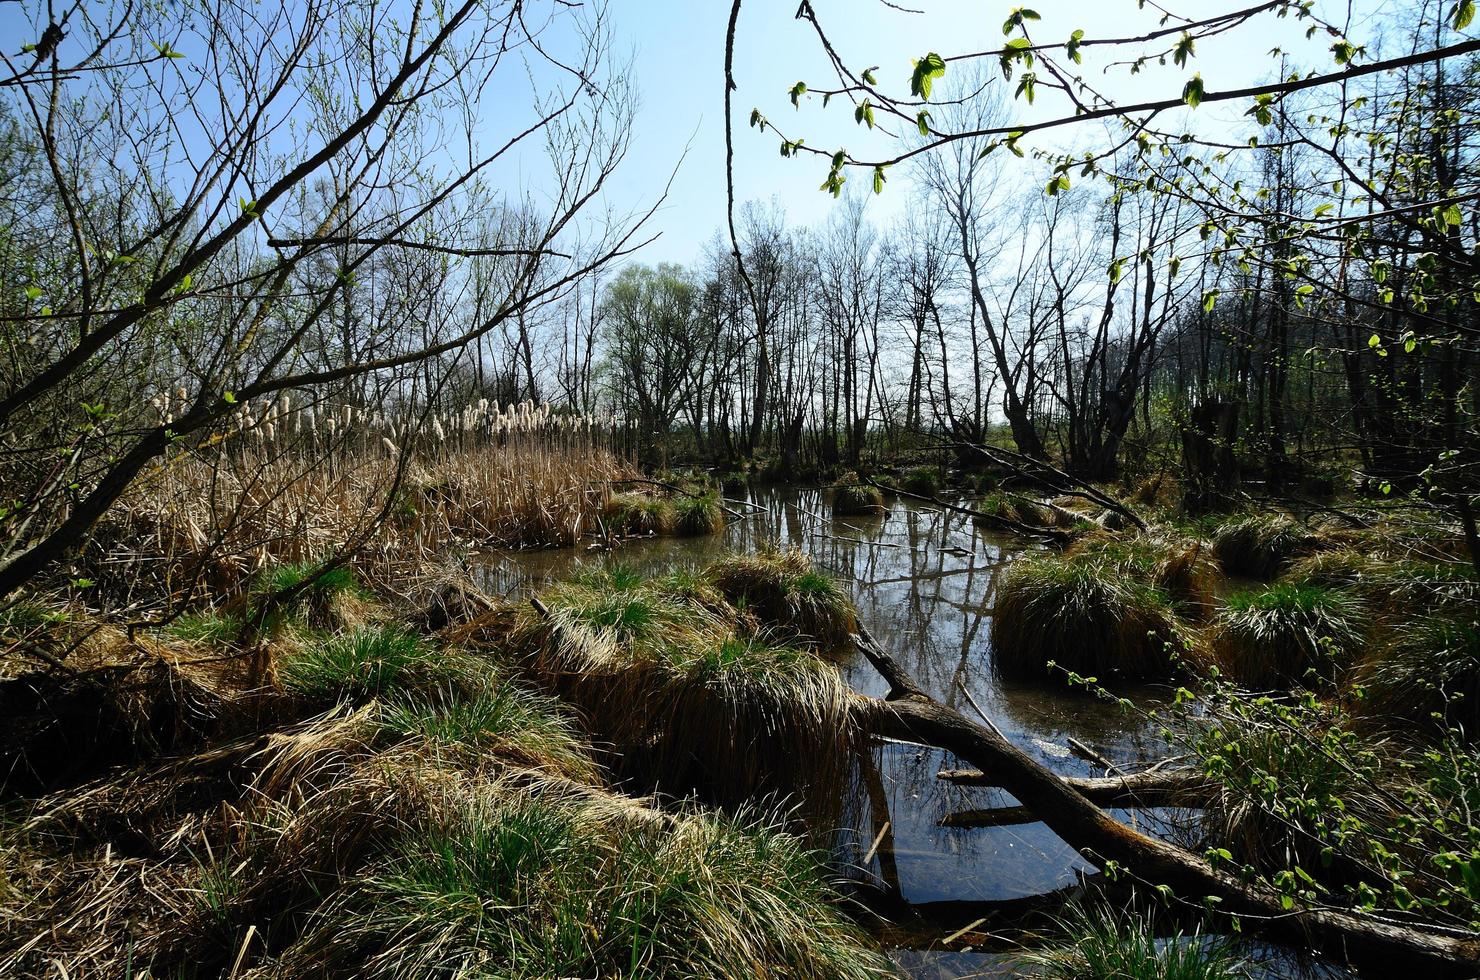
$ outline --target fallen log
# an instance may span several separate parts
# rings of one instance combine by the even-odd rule
[[[1174,770],[1167,772],[1147,772],[1107,777],[1057,777],[1065,784],[1092,802],[1104,806],[1139,806],[1144,807],[1169,806],[1201,807],[1209,803],[1217,785],[1198,771]],[[959,785],[972,786],[1000,786],[1002,782],[979,770],[943,770],[937,773],[937,778]]]
[[[1473,977],[1480,959],[1480,937],[1470,933],[1386,920],[1342,909],[1284,904],[1289,898],[1271,888],[1242,881],[1187,850],[1142,833],[1114,819],[1066,780],[1040,764],[999,734],[972,721],[926,694],[861,625],[857,647],[891,687],[885,700],[855,694],[854,716],[863,731],[938,747],[995,776],[993,780],[1097,868],[1169,890],[1192,906],[1207,906],[1259,925],[1268,935],[1299,945],[1309,944],[1345,961],[1388,971],[1423,966],[1435,977]]]

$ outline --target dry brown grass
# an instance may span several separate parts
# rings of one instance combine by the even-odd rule
[[[96,582],[95,591],[111,604],[239,594],[255,574],[274,564],[313,562],[353,541],[364,541],[352,560],[355,571],[371,586],[400,581],[458,551],[478,547],[540,547],[572,544],[595,527],[609,496],[607,482],[631,475],[630,467],[605,450],[593,447],[551,448],[532,443],[517,443],[502,447],[478,446],[433,454],[408,463],[403,484],[382,527],[373,523],[396,476],[396,457],[383,453],[325,459],[270,454],[251,448],[209,456],[182,456],[139,484],[104,518],[81,560],[81,573]]]

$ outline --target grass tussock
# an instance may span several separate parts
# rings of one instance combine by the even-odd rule
[[[1163,939],[1149,915],[1096,904],[1076,904],[1056,925],[1063,938],[1053,940],[1055,947],[1021,957],[1026,976],[1043,980],[1232,980],[1248,976],[1244,963],[1227,940],[1176,931]]]
[[[705,575],[732,604],[754,614],[771,629],[826,649],[837,649],[848,644],[858,625],[852,602],[832,578],[812,568],[810,560],[799,550],[765,552],[721,559],[710,566]]]
[[[991,625],[994,665],[1003,675],[1019,677],[1051,676],[1066,671],[1098,679],[1164,677],[1176,671],[1176,661],[1189,640],[1166,590],[1131,576],[1100,552],[1058,555],[1042,554],[1014,561],[1000,586]]]
[[[887,513],[887,507],[883,492],[879,488],[862,482],[856,474],[849,473],[842,476],[832,490],[832,513],[837,516],[872,516]]]
[[[1364,664],[1357,677],[1367,694],[1366,710],[1370,717],[1406,724],[1416,724],[1432,730],[1453,731],[1470,740],[1480,734],[1480,625],[1472,608],[1469,612],[1453,611],[1407,619],[1394,627],[1387,642]]]
[[[1281,583],[1263,589],[1230,594],[1212,629],[1211,653],[1220,670],[1243,686],[1258,688],[1295,685],[1332,688],[1362,653],[1368,636],[1369,616],[1361,598],[1344,590]]]
[[[1223,569],[1230,575],[1270,581],[1284,571],[1294,559],[1313,553],[1322,546],[1321,539],[1285,515],[1253,515],[1226,522],[1218,527],[1213,536],[1214,552]]]
[[[816,857],[781,827],[751,818],[744,822],[704,813],[679,813],[667,820],[577,794],[498,787],[442,812],[426,831],[407,839],[374,865],[363,879],[315,917],[301,945],[284,956],[288,976],[307,975],[320,964],[366,977],[421,977],[475,974],[514,977],[599,976],[740,976],[778,968],[797,978],[879,977],[889,973],[882,957],[862,951],[859,930],[835,909],[835,896],[819,879]],[[300,949],[307,969],[295,969]]]
[[[726,528],[726,514],[717,492],[709,491],[697,496],[687,496],[678,498],[675,502],[677,517],[675,530],[680,536],[703,536],[721,533]]]
[[[608,532],[621,536],[651,536],[672,534],[676,529],[679,518],[678,510],[672,502],[665,498],[645,493],[632,492],[612,495],[606,506],[604,518]]]
[[[768,795],[796,794],[804,789],[821,802],[841,780],[853,738],[845,686],[835,666],[814,647],[800,642],[802,625],[815,630],[824,609],[852,611],[834,584],[810,570],[800,555],[781,561],[787,577],[767,603],[748,602],[729,562],[703,573],[679,572],[647,580],[620,564],[594,567],[539,594],[549,616],[524,611],[478,635],[477,644],[516,651],[527,677],[578,707],[597,741],[614,746],[612,766],[621,778],[678,795],[695,792],[712,802],[731,806]]]
[[[901,476],[899,486],[906,491],[920,496],[934,497],[940,492],[941,482],[938,470],[933,467],[916,467],[907,471]]]
[[[889,976],[889,968],[847,916],[816,855],[778,819],[750,809],[727,815],[690,807],[669,812],[605,789],[587,735],[566,707],[517,683],[495,660],[439,648],[414,634],[383,628],[349,631],[284,657],[282,675],[301,703],[317,698],[338,702],[318,715],[235,741],[221,741],[38,800],[0,842],[0,973],[11,975],[307,977],[586,976],[590,975],[864,977]],[[752,640],[708,649],[692,647],[675,663],[717,699],[758,707],[757,684],[782,692],[809,676],[816,657]],[[634,591],[649,587],[620,571],[604,575],[600,588]],[[712,706],[688,700],[693,713],[712,722]]]

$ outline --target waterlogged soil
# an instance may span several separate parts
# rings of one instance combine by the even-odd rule
[[[1153,719],[1067,687],[1013,684],[994,674],[990,626],[997,586],[1008,566],[1028,549],[1021,540],[975,527],[967,516],[895,499],[883,516],[834,518],[824,492],[763,487],[745,496],[747,517],[717,536],[629,540],[618,547],[614,557],[642,572],[701,566],[726,553],[755,551],[773,544],[801,548],[850,590],[861,620],[929,692],[974,718],[978,705],[1009,739],[1059,773],[1103,776],[1105,771],[1070,750],[1071,737],[1119,764],[1163,758],[1168,750]],[[889,928],[882,936],[907,974],[918,977],[1011,976],[1017,973],[1011,953],[970,948],[971,930],[950,942],[940,924],[1009,917],[1013,902],[1072,886],[1094,870],[1042,823],[990,828],[953,828],[940,825],[948,812],[1014,804],[1002,790],[956,786],[936,778],[938,770],[962,766],[946,752],[886,742],[861,767],[858,789],[838,838],[839,865],[917,911],[920,928]],[[517,596],[603,557],[580,549],[483,554],[478,571],[482,586],[492,593]],[[843,666],[850,684],[861,693],[883,696],[888,688],[860,655]],[[1116,691],[1147,711],[1155,711],[1170,693],[1164,686]],[[1173,832],[1157,814],[1124,812],[1117,815],[1161,832]]]

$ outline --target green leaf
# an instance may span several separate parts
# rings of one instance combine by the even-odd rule
[[[790,99],[795,109],[799,107],[799,99],[808,91],[805,82],[799,81],[790,89]]]
[[[1070,187],[1070,180],[1067,175],[1061,174],[1051,179],[1046,186],[1046,193],[1050,196],[1056,196],[1062,191],[1067,191]]]
[[[866,85],[873,86],[877,84],[876,75],[875,77],[871,68],[862,72],[862,80]]]
[[[1202,307],[1205,313],[1211,313],[1215,306],[1220,293],[1219,289],[1212,289],[1204,292]]]
[[[1451,14],[1451,22],[1454,29],[1458,31],[1466,29],[1474,19],[1476,12],[1476,3],[1472,0],[1463,0],[1454,4]]]
[[[1177,67],[1184,67],[1187,61],[1195,52],[1195,46],[1194,39],[1190,33],[1184,33],[1174,49],[1174,61]]]
[[[875,166],[873,174],[873,191],[876,195],[882,193],[885,181],[884,167],[880,166]]]
[[[931,52],[915,62],[911,82],[911,94],[925,100],[929,100],[934,80],[943,76],[946,71],[946,65],[943,58],[935,52]]]
[[[228,390],[223,392],[223,400],[228,404],[235,404],[238,402],[234,392]]]
[[[1200,105],[1204,95],[1204,84],[1199,73],[1194,75],[1185,85],[1182,95],[1182,101],[1194,109]]]
[[[1084,35],[1084,30],[1075,30],[1071,36],[1065,47],[1067,56],[1077,64],[1082,64],[1082,57],[1079,52],[1079,48],[1082,42]]]
[[[919,132],[922,137],[928,137],[930,134],[929,122],[931,117],[929,112],[922,109],[917,113],[917,127]]]
[[[1443,212],[1443,218],[1446,224],[1451,227],[1459,227],[1463,222],[1463,215],[1458,204],[1450,204]]]
[[[1031,9],[1020,7],[1014,9],[1003,24],[1003,35],[1009,35],[1015,27],[1020,27],[1028,20],[1041,20],[1040,15]]]

